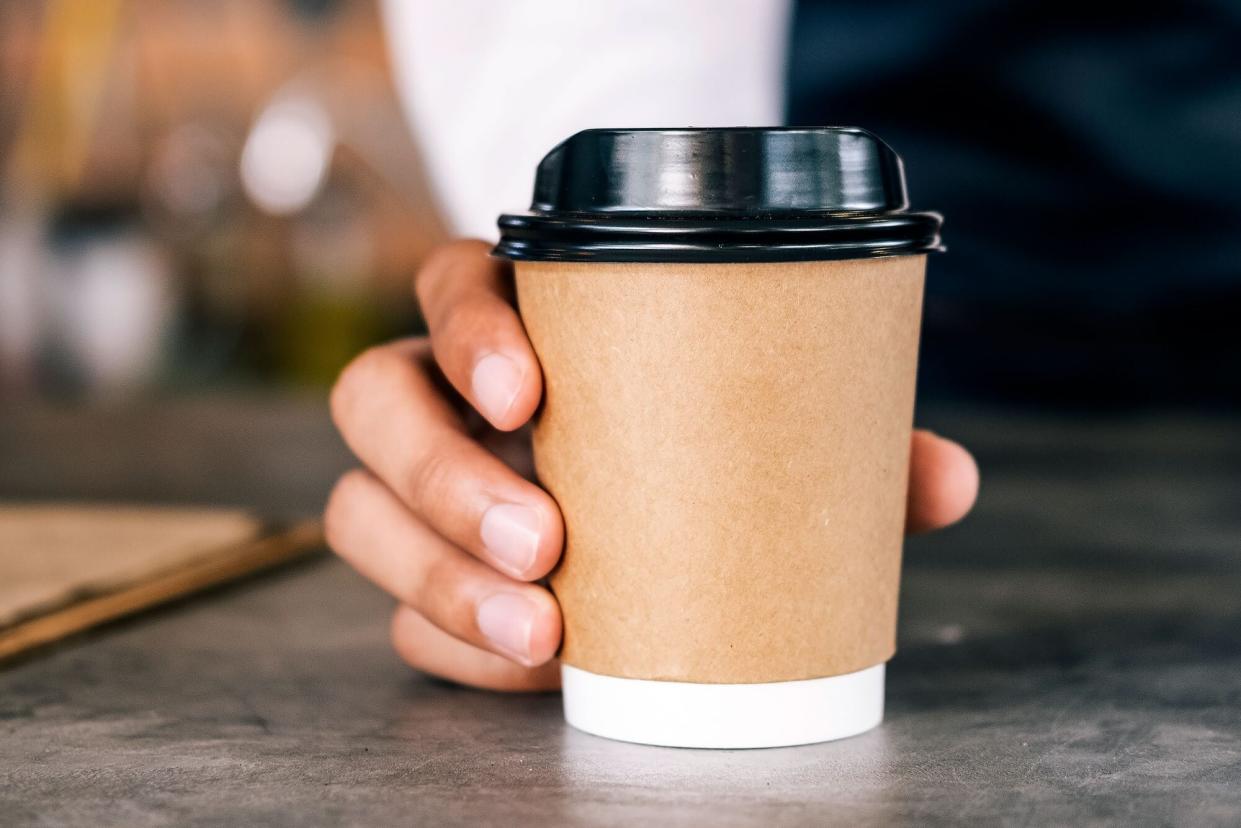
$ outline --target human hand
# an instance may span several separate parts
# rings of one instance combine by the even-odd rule
[[[428,324],[429,338],[406,339],[369,349],[346,367],[331,394],[332,415],[340,431],[365,468],[348,472],[335,486],[324,514],[327,538],[334,550],[401,602],[392,619],[391,634],[398,653],[416,669],[465,684],[508,691],[555,689],[560,683],[555,658],[562,632],[560,610],[549,590],[534,582],[548,574],[561,556],[564,525],[555,501],[534,483],[528,424],[542,397],[542,372],[514,305],[509,264],[490,257],[487,243],[461,240],[439,248],[415,277],[415,290]],[[965,448],[923,430],[913,433],[906,531],[930,531],[956,522],[970,510],[978,491],[978,468]]]

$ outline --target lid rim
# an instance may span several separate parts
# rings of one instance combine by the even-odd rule
[[[910,255],[943,251],[939,233],[943,218],[934,212],[921,212],[842,217],[798,216],[776,221],[752,217],[717,220],[678,216],[655,222],[648,219],[619,220],[603,216],[547,216],[531,213],[501,215],[499,222],[503,234],[492,255],[518,261],[546,260],[659,262],[798,261],[822,259],[865,258],[882,255]]]
[[[685,248],[643,251],[623,249],[601,250],[597,249],[581,250],[562,248],[555,251],[537,251],[509,248],[493,250],[493,255],[513,262],[573,262],[659,264],[724,264],[779,263],[853,260],[896,257],[944,252],[943,246],[901,249],[882,247],[865,250],[861,249],[837,250],[818,248],[769,248],[755,249],[731,248],[718,249],[700,248]]]

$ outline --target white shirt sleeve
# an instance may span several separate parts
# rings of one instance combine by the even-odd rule
[[[529,207],[535,167],[544,154],[560,141],[583,128],[604,127],[769,126],[782,123],[784,76],[792,0],[395,0],[384,0],[384,13],[397,86],[444,217],[455,234],[495,239],[497,214]]]

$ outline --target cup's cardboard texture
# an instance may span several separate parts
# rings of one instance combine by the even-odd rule
[[[563,661],[587,671],[619,677],[706,683],[759,683],[839,675],[881,663],[893,655],[925,255],[820,262],[721,264],[517,262],[519,308],[544,371],[545,401],[535,425],[534,446],[538,477],[560,504],[567,525],[566,550],[550,581],[565,613]]]

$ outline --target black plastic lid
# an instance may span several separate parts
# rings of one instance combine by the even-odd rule
[[[822,260],[922,253],[941,250],[939,214],[909,211],[902,162],[891,148],[872,133],[857,128],[823,127],[817,128],[637,129],[595,129],[579,132],[552,149],[539,164],[530,212],[500,216],[501,239],[494,254],[514,260],[709,262]]]

